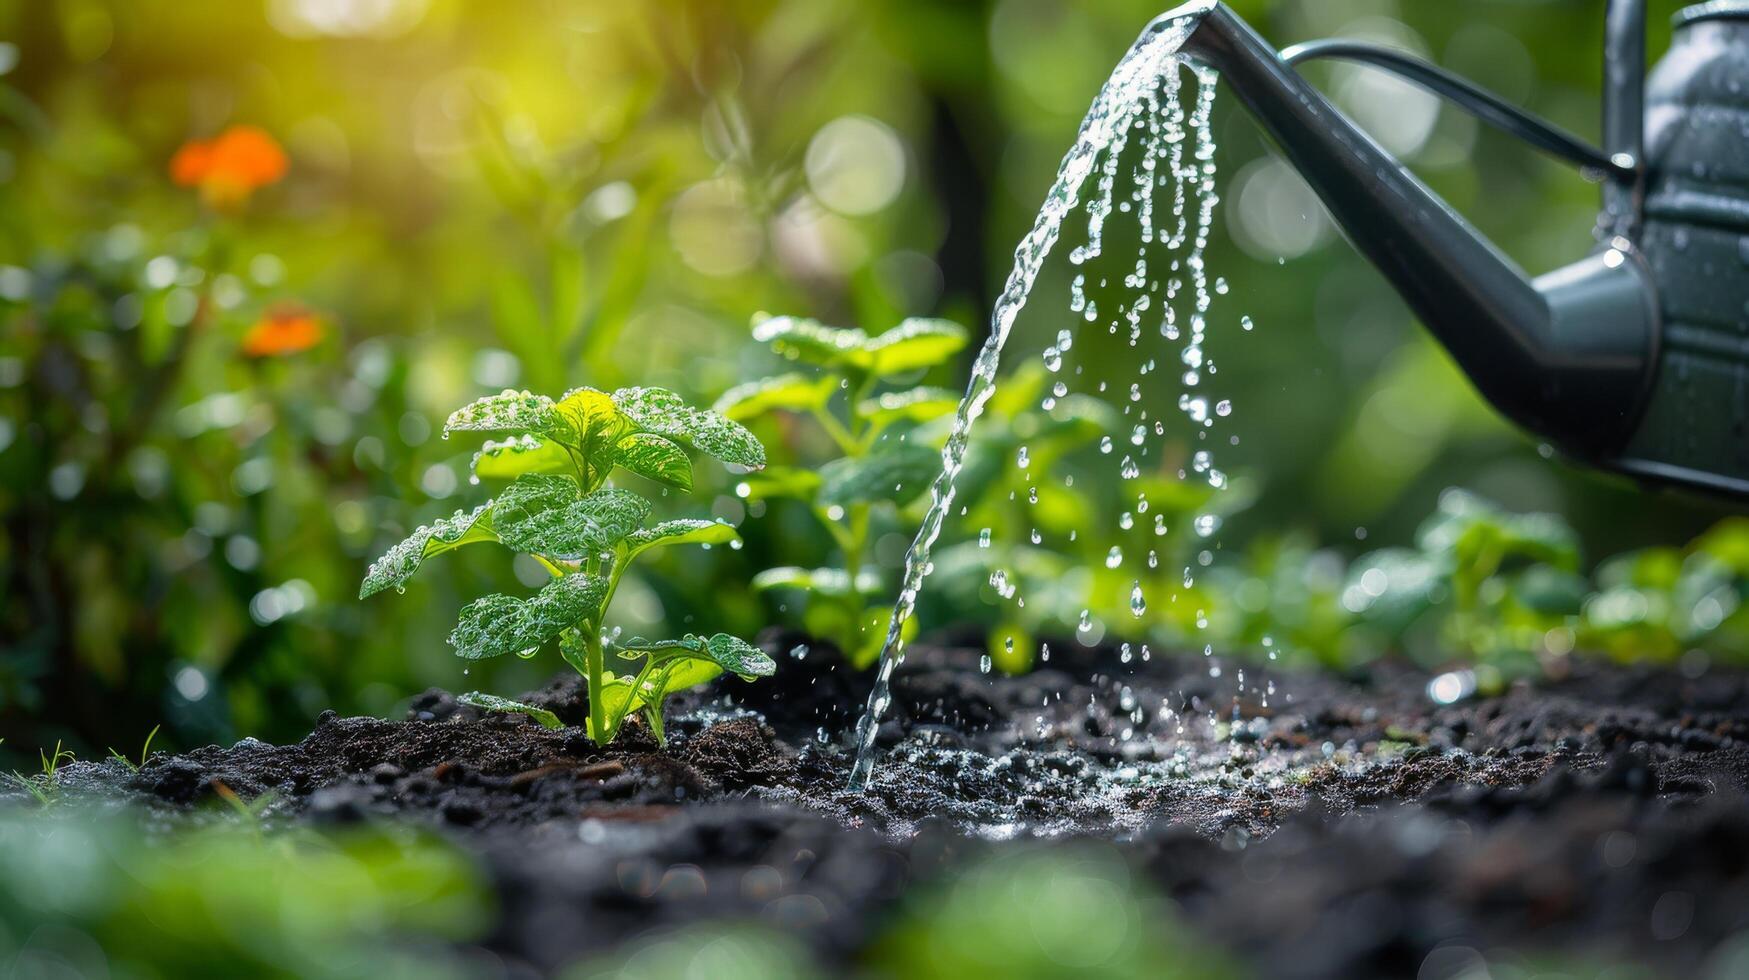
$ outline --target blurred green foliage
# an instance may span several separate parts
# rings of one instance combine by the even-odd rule
[[[922,424],[954,414],[961,396],[954,388],[893,383],[893,379],[941,369],[968,341],[965,327],[947,320],[911,318],[874,335],[857,328],[828,327],[812,319],[783,316],[759,320],[753,336],[787,359],[815,366],[817,374],[793,372],[736,385],[716,405],[731,418],[752,420],[781,410],[791,417],[811,419],[831,440],[838,457],[809,465],[774,468],[744,479],[735,490],[742,499],[755,502],[792,501],[807,507],[840,549],[839,564],[821,569],[783,566],[762,571],[752,581],[755,589],[791,593],[804,607],[801,622],[812,635],[834,642],[854,667],[865,668],[877,661],[891,628],[894,595],[875,567],[870,547],[877,532],[900,533],[919,522],[911,512],[942,470],[942,439],[913,438]],[[915,634],[916,620],[905,621],[905,639]],[[905,519],[894,527],[894,510]]]
[[[1654,546],[1607,558],[1586,575],[1577,535],[1563,519],[1548,513],[1513,514],[1462,489],[1443,493],[1436,510],[1417,531],[1414,548],[1387,548],[1365,554],[1347,565],[1332,552],[1319,553],[1291,538],[1257,543],[1244,561],[1214,569],[1211,587],[1222,597],[1209,631],[1228,649],[1266,651],[1270,658],[1347,668],[1389,653],[1402,654],[1429,668],[1465,661],[1484,663],[1510,675],[1560,669],[1565,658],[1578,651],[1628,661],[1674,662],[1691,653],[1708,662],[1746,663],[1749,638],[1749,520],[1729,518],[1683,547]]]
[[[1138,878],[1114,849],[1083,845],[1064,847],[1044,846],[974,863],[910,896],[876,930],[862,963],[848,971],[825,971],[788,937],[757,924],[695,927],[646,937],[624,949],[579,965],[565,975],[573,980],[600,977],[651,978],[690,976],[742,980],[840,975],[951,980],[971,976],[996,976],[1026,980],[1068,976],[1216,980],[1247,975],[1223,955],[1204,947],[1175,921],[1176,910],[1147,882]]]
[[[407,830],[353,830],[331,836],[305,831],[263,837],[237,824],[148,836],[122,819],[46,818],[17,812],[0,821],[0,960],[19,976],[234,977],[444,977],[472,975],[448,944],[480,936],[489,922],[491,904],[473,863],[447,845]]]
[[[386,714],[422,685],[463,683],[442,641],[463,597],[539,584],[539,568],[465,554],[402,603],[357,604],[350,596],[367,559],[420,523],[452,513],[467,481],[468,451],[437,438],[432,421],[451,405],[504,388],[657,383],[702,404],[785,363],[747,341],[744,324],[765,308],[872,326],[933,314],[977,325],[1094,90],[1158,5],[1144,2],[717,0],[546,0],[491,8],[458,0],[182,4],[159,0],[0,0],[0,730],[11,746],[131,744],[161,721],[167,748],[250,734],[295,738],[323,708]],[[1266,152],[1252,123],[1223,100],[1215,106],[1224,196],[1209,264],[1230,282],[1206,345],[1241,441],[1220,451],[1231,485],[1208,501],[1172,472],[1195,448],[1183,440],[1146,477],[1154,510],[1119,530],[1109,486],[1017,511],[1012,476],[990,465],[948,531],[967,547],[988,526],[999,545],[1027,551],[1034,527],[1052,543],[1009,564],[1064,594],[1018,613],[990,601],[987,561],[945,548],[919,610],[923,628],[979,620],[1010,668],[1095,601],[1118,639],[1153,515],[1224,517],[1209,566],[1171,602],[1174,577],[1204,549],[1177,532],[1144,591],[1164,636],[1212,634],[1309,650],[1335,663],[1394,643],[1528,649],[1532,630],[1572,629],[1574,646],[1674,656],[1691,644],[1741,653],[1731,526],[1676,553],[1723,513],[1716,505],[1656,496],[1563,465],[1497,419]],[[1579,133],[1595,132],[1602,16],[1590,0],[1494,0],[1464,5],[1352,0],[1314,4],[1240,0],[1232,5],[1279,44],[1335,33],[1380,37],[1420,51]],[[1555,266],[1587,248],[1596,189],[1549,162],[1361,69],[1317,67],[1315,79],[1532,272]],[[808,509],[740,499],[731,475],[701,474],[695,492],[744,535],[746,548],[662,558],[624,581],[611,624],[641,635],[703,623],[745,635],[797,611],[749,585],[760,569],[842,564],[845,552]],[[1434,632],[1346,608],[1347,560],[1366,547],[1407,543],[1444,488],[1461,482],[1510,511],[1560,513],[1590,554],[1636,553],[1595,571],[1596,596],[1570,602],[1586,563],[1480,551],[1437,573],[1463,614]],[[285,146],[290,170],[239,207],[215,210],[166,171],[179,146],[238,124],[257,125]],[[973,449],[1007,461],[1024,442],[1035,459],[1092,455],[1096,418],[1041,410],[1037,391],[987,415]],[[1066,270],[1051,267],[1015,331],[1014,350],[1034,352],[1065,326]],[[319,323],[319,343],[275,356],[247,356],[244,338],[289,303]],[[811,427],[773,423],[763,434],[777,463],[805,466],[833,450]],[[891,584],[910,536],[900,520],[869,529],[866,564]],[[503,691],[536,686],[545,668],[502,657],[475,669],[475,683]],[[1129,353],[1094,335],[1078,345],[1090,360],[1127,372]],[[1103,522],[1074,552],[1057,545],[1092,514]],[[1112,544],[1131,556],[1120,570],[1103,566]]]

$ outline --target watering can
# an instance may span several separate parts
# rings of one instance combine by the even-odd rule
[[[1688,7],[1676,15],[1673,46],[1646,80],[1643,0],[1609,0],[1606,15],[1602,148],[1596,148],[1439,67],[1391,49],[1353,41],[1314,41],[1279,53],[1222,3],[1196,0],[1155,19],[1148,32],[1193,27],[1181,55],[1216,70],[1318,196],[1355,247],[1381,271],[1489,401],[1514,422],[1579,460],[1648,482],[1749,497],[1749,0],[1720,0]],[[1320,57],[1358,61],[1394,73],[1603,180],[1603,205],[1590,254],[1533,280],[1302,78],[1293,65]]]

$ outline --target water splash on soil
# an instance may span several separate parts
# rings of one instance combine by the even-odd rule
[[[1213,73],[1197,67],[1199,91],[1190,126],[1196,133],[1195,165],[1183,167],[1186,112],[1177,100],[1184,66],[1177,53],[1199,20],[1195,14],[1151,26],[1118,64],[1093,103],[1031,230],[1016,247],[1014,264],[994,310],[990,335],[978,356],[942,454],[943,469],[931,486],[931,504],[907,556],[904,576],[865,711],[856,728],[857,755],[849,783],[853,791],[865,787],[872,771],[878,722],[889,705],[892,674],[904,657],[902,630],[913,611],[924,580],[933,567],[930,555],[951,505],[973,425],[995,391],[1003,347],[1068,216],[1081,203],[1080,190],[1099,167],[1095,197],[1087,204],[1088,241],[1074,250],[1069,259],[1078,267],[1100,254],[1105,220],[1111,214],[1121,155],[1134,130],[1145,140],[1144,168],[1134,176],[1139,190],[1121,209],[1139,206],[1145,246],[1156,233],[1153,220],[1154,167],[1165,162],[1172,183],[1174,227],[1157,229],[1162,241],[1175,249],[1194,234],[1194,248],[1183,261],[1192,278],[1197,304],[1183,358],[1199,362],[1209,291],[1201,257],[1213,208],[1213,144],[1207,124],[1214,93]],[[1133,347],[1141,338],[1141,317],[1150,303],[1145,292],[1124,313]],[[1084,279],[1077,277],[1070,305],[1089,322],[1100,318],[1095,304],[1083,295]],[[1074,336],[1066,330],[1044,355],[1047,368],[1059,365]],[[1151,284],[1144,256],[1125,283],[1136,290]],[[1181,336],[1168,306],[1160,331],[1169,340]],[[1198,202],[1194,220],[1187,214],[1192,196]],[[1186,371],[1185,385],[1193,385],[1194,366]],[[1180,407],[1195,418],[1192,405],[1181,399]],[[1177,288],[1167,288],[1168,303]]]

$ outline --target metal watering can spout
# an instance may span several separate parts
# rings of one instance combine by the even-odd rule
[[[1588,462],[1656,480],[1749,493],[1749,457],[1678,459],[1673,434],[1648,450],[1641,429],[1662,370],[1661,278],[1641,242],[1649,170],[1644,157],[1644,10],[1642,0],[1610,0],[1607,11],[1604,149],[1597,149],[1440,68],[1390,49],[1349,41],[1313,42],[1279,53],[1222,3],[1200,0],[1163,15],[1149,29],[1200,19],[1181,48],[1182,56],[1213,68],[1321,199],[1354,246],[1383,273],[1491,403],[1520,425]],[[1294,69],[1294,64],[1316,58],[1354,59],[1397,74],[1606,182],[1597,248],[1586,257],[1533,280],[1400,163],[1352,123]],[[1708,8],[1728,7],[1749,18],[1749,4],[1713,3]],[[1749,347],[1733,356],[1749,360]]]

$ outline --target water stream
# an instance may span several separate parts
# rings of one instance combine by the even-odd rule
[[[993,311],[991,334],[974,362],[973,372],[942,453],[942,470],[931,486],[931,505],[908,552],[902,583],[866,709],[856,728],[857,754],[850,781],[853,791],[864,788],[873,770],[877,729],[890,700],[891,677],[904,656],[902,631],[914,608],[924,580],[932,571],[931,552],[950,508],[974,423],[995,391],[1003,347],[1067,218],[1080,205],[1083,186],[1098,171],[1096,193],[1087,206],[1089,241],[1073,250],[1069,260],[1078,266],[1101,253],[1104,221],[1111,214],[1122,152],[1133,131],[1145,141],[1142,170],[1132,175],[1137,189],[1122,209],[1137,208],[1143,232],[1143,255],[1124,284],[1139,295],[1123,314],[1132,348],[1141,341],[1141,319],[1160,283],[1147,270],[1146,245],[1155,237],[1153,187],[1171,184],[1173,227],[1158,228],[1159,241],[1174,249],[1192,241],[1190,253],[1180,261],[1190,278],[1197,306],[1186,331],[1175,319],[1169,304],[1178,287],[1168,287],[1159,332],[1171,341],[1184,337],[1185,385],[1195,387],[1200,361],[1210,290],[1201,257],[1214,205],[1213,142],[1207,126],[1214,90],[1212,74],[1200,68],[1197,105],[1188,118],[1178,99],[1184,65],[1177,53],[1199,20],[1194,14],[1152,25],[1120,61],[1093,102],[1029,233],[1017,245],[1013,267]],[[1178,407],[1200,425],[1211,411],[1205,398],[1186,393]],[[1089,323],[1099,317],[1089,303],[1072,301],[1071,307]],[[1183,160],[1187,127],[1195,132],[1194,161]],[[1199,452],[1198,470],[1213,481],[1206,458]],[[1123,466],[1126,472],[1136,465],[1126,455]],[[1155,167],[1164,164],[1167,173],[1156,178]],[[1072,291],[1081,300],[1081,278]]]

